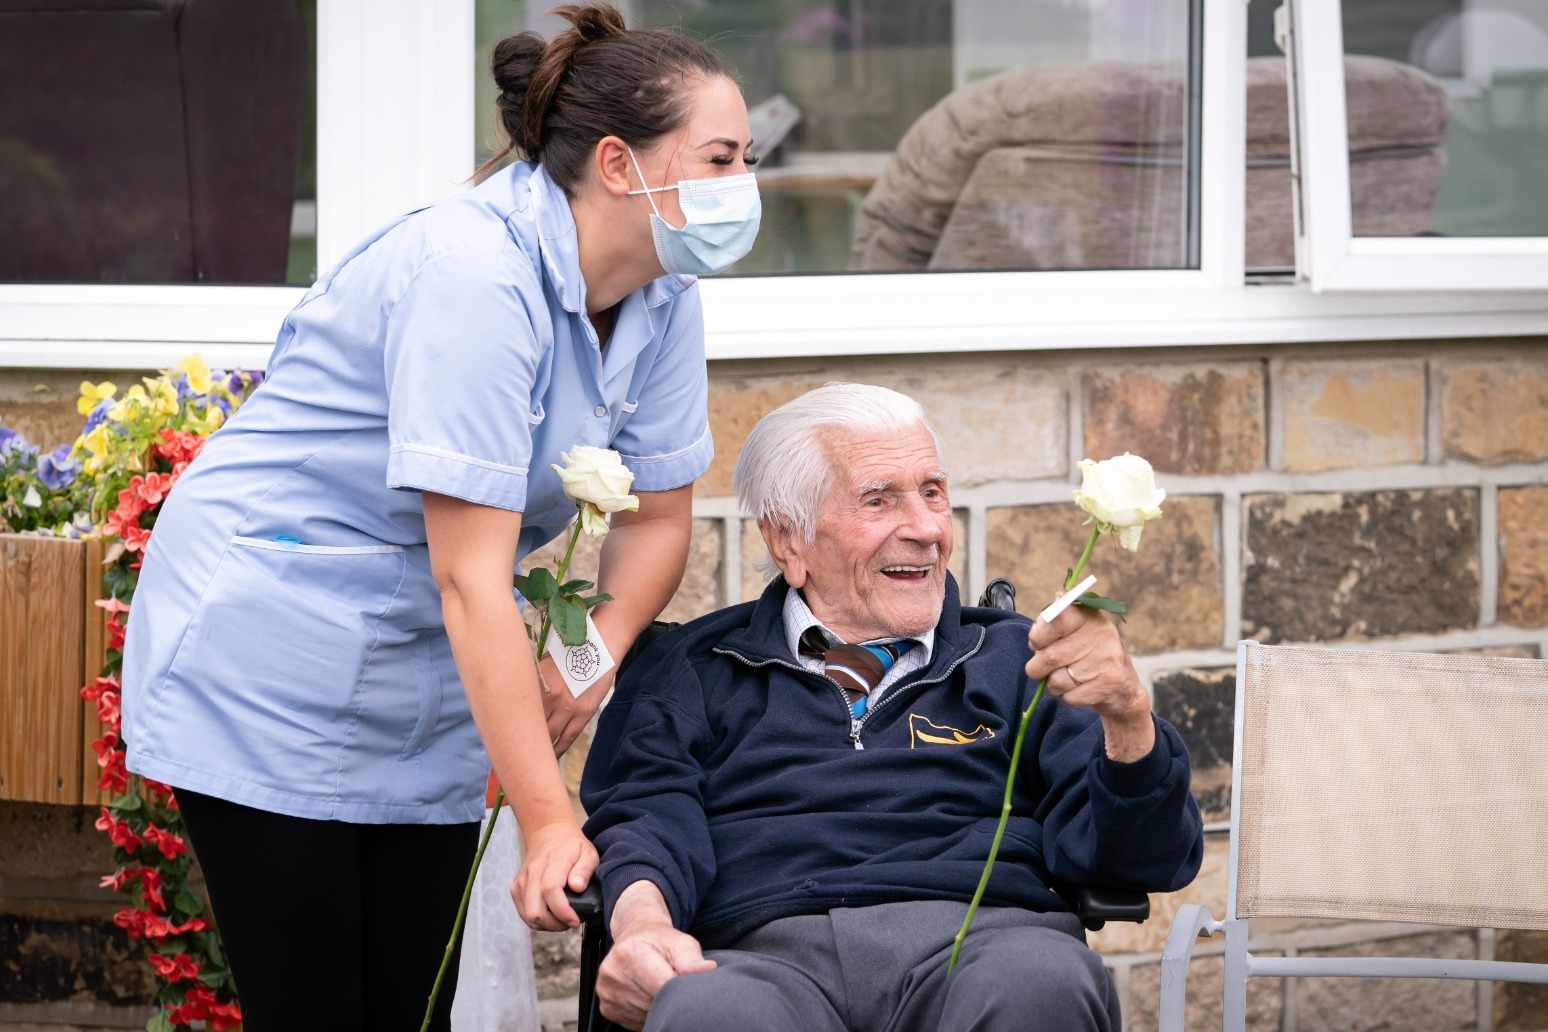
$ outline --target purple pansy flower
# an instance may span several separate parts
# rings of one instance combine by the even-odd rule
[[[52,491],[59,491],[72,484],[81,471],[81,465],[70,458],[72,447],[68,445],[61,445],[52,452],[39,458],[37,466],[37,478]]]

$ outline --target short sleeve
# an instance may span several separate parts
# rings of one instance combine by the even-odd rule
[[[713,457],[713,443],[708,424],[707,405],[708,391],[702,308],[697,282],[672,300],[657,355],[635,400],[638,407],[611,442],[635,477],[633,489],[643,491],[666,491],[694,482],[707,470]]]
[[[388,319],[385,352],[389,441],[387,487],[434,492],[493,507],[521,511],[526,507],[528,471],[533,447],[529,417],[536,378],[545,345],[547,316],[534,275],[521,259],[495,252],[473,251],[443,255],[424,264],[397,301]]]

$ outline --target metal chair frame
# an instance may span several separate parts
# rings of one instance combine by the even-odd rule
[[[1384,977],[1492,980],[1548,984],[1548,964],[1497,961],[1401,957],[1344,957],[1256,956],[1250,949],[1252,903],[1239,908],[1243,863],[1243,782],[1247,747],[1245,730],[1254,659],[1265,655],[1255,650],[1276,650],[1292,660],[1298,650],[1327,662],[1330,652],[1352,657],[1358,652],[1311,646],[1277,646],[1245,641],[1239,642],[1234,728],[1231,836],[1225,918],[1217,921],[1205,906],[1185,903],[1174,916],[1162,954],[1159,1032],[1184,1032],[1188,964],[1199,936],[1225,935],[1222,1022],[1226,1032],[1241,1032],[1246,1026],[1248,978],[1261,977]],[[1500,664],[1535,663],[1540,669],[1534,678],[1548,684],[1548,661],[1478,656],[1434,656],[1413,652],[1402,657],[1415,663],[1409,688],[1434,688],[1423,665],[1427,659],[1443,659],[1448,669],[1462,668],[1481,685],[1499,676]],[[1314,905],[1293,916],[1281,909],[1259,916],[1345,918]],[[1369,920],[1414,921],[1414,910],[1407,907],[1387,914],[1371,913]],[[1548,908],[1537,907],[1537,916],[1513,927],[1548,928]],[[1465,927],[1441,913],[1430,919],[1438,924]],[[1545,690],[1539,710],[1548,721],[1548,694]],[[1271,788],[1262,808],[1273,812],[1274,797]],[[1328,885],[1329,895],[1338,892],[1340,887]],[[1307,771],[1307,777],[1318,777],[1320,771]],[[1336,707],[1339,700],[1329,699],[1326,705]],[[1502,813],[1501,834],[1508,826]],[[1366,829],[1350,828],[1356,837]],[[1432,786],[1417,786],[1416,794]],[[1381,902],[1368,905],[1379,911]]]

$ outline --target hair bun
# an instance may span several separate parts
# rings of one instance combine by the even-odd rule
[[[626,30],[624,19],[618,9],[610,5],[564,5],[551,12],[570,22],[573,31],[578,37],[581,45],[589,44],[606,38],[623,35]]]

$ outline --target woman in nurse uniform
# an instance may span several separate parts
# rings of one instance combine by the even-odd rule
[[[513,565],[564,530],[575,512],[550,465],[576,443],[616,449],[634,474],[639,512],[615,514],[603,553],[599,588],[616,597],[593,614],[609,652],[618,657],[675,592],[687,558],[692,484],[712,460],[698,275],[722,270],[750,249],[760,215],[745,105],[728,66],[706,46],[669,32],[627,30],[612,7],[561,7],[570,28],[547,44],[529,32],[500,42],[492,60],[508,148],[481,171],[518,157],[467,193],[402,217],[362,243],[318,281],[283,322],[264,385],[207,444],[163,508],[140,578],[124,648],[123,721],[130,770],[175,787],[233,967],[248,1030],[406,1028],[422,1013],[474,850],[488,764],[506,787],[527,845],[516,901],[530,927],[554,930],[576,923],[563,889],[585,886],[597,856],[580,832],[554,759],[581,731],[610,685],[607,676],[573,699],[547,660],[539,675],[512,591]],[[444,1029],[452,991],[441,992],[438,1020]]]

